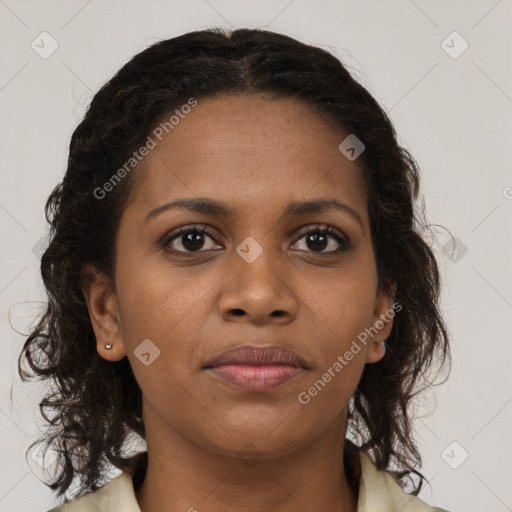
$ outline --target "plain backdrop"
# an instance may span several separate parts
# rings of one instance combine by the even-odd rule
[[[158,40],[213,26],[267,28],[325,48],[343,61],[389,113],[403,145],[411,151],[422,169],[422,190],[429,223],[445,226],[457,239],[454,248],[447,232],[440,230],[433,242],[443,279],[442,305],[452,339],[453,363],[450,379],[421,400],[424,413],[415,422],[420,450],[424,460],[423,473],[430,481],[419,496],[426,501],[454,512],[512,511],[512,426],[511,317],[512,308],[511,229],[512,190],[511,159],[512,82],[511,78],[512,4],[511,0],[453,1],[400,0],[392,1],[322,1],[286,0],[260,1],[208,0],[170,1],[0,0],[1,68],[0,74],[1,158],[0,217],[1,232],[0,475],[0,511],[45,511],[57,502],[40,478],[37,466],[25,459],[25,449],[37,436],[42,422],[37,408],[46,388],[42,383],[22,384],[17,374],[17,358],[25,339],[23,335],[41,310],[45,297],[39,272],[39,257],[47,227],[42,211],[48,195],[65,173],[69,139],[96,90],[135,54]]]

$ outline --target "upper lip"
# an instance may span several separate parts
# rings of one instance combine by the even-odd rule
[[[208,368],[224,365],[242,364],[258,366],[261,365],[284,365],[307,368],[306,362],[298,355],[289,349],[282,346],[275,345],[267,346],[258,346],[245,345],[226,350],[209,360],[203,367]]]

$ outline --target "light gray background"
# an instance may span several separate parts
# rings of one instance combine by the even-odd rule
[[[45,388],[40,384],[22,384],[17,376],[16,361],[25,337],[14,331],[26,332],[44,300],[36,247],[47,231],[42,209],[48,195],[65,171],[69,139],[94,93],[123,64],[149,44],[193,30],[215,26],[268,28],[331,50],[349,66],[389,113],[403,143],[413,154],[422,168],[422,184],[429,222],[445,226],[458,240],[458,260],[442,249],[450,237],[440,229],[434,242],[444,282],[443,307],[452,338],[454,362],[450,380],[422,400],[423,417],[416,421],[417,436],[425,463],[422,471],[432,482],[419,495],[431,504],[455,511],[512,511],[511,469],[512,457],[511,313],[512,309],[511,242],[512,177],[511,172],[511,33],[512,5],[510,0],[460,1],[312,1],[298,0],[258,1],[210,0],[176,1],[28,1],[0,0],[2,64],[0,73],[1,157],[0,221],[1,228],[0,512],[47,510],[57,501],[38,479],[37,466],[25,462],[24,449],[37,437],[40,420],[37,404]],[[58,49],[45,60],[30,45],[45,30],[58,42]],[[470,45],[458,58],[451,57],[441,45],[454,30]],[[452,53],[461,49],[463,42],[452,35],[446,42]]]

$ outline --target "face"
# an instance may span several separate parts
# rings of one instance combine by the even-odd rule
[[[135,183],[121,219],[116,241],[116,295],[98,278],[86,294],[101,357],[113,361],[127,356],[143,394],[145,423],[153,422],[217,453],[235,455],[249,442],[266,458],[276,457],[309,444],[336,422],[342,423],[365,364],[375,364],[384,356],[384,348],[373,342],[386,340],[391,330],[392,321],[378,322],[394,303],[389,296],[378,293],[375,256],[371,241],[366,192],[358,160],[350,161],[337,148],[348,134],[336,130],[301,101],[290,99],[269,99],[260,95],[203,99],[150,150],[135,172]],[[242,389],[204,368],[207,362],[225,350],[245,345],[286,347],[302,358],[308,367],[267,391]],[[226,211],[219,208],[192,210],[181,206],[157,209],[178,199],[198,200],[220,203]],[[380,330],[349,359],[344,356],[361,333],[379,323]],[[303,202],[336,201],[341,207],[306,208]],[[324,384],[309,392],[320,378]],[[103,347],[108,341],[114,344],[110,351]]]

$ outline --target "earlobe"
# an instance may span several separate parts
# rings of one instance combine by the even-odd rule
[[[105,359],[111,361],[117,361],[123,358],[126,354],[120,333],[120,321],[119,312],[117,306],[117,299],[113,291],[109,279],[101,273],[89,266],[82,273],[82,289],[87,305],[92,326],[95,334],[98,354]]]
[[[380,361],[384,356],[386,352],[387,347],[385,342],[373,341],[369,344],[367,352],[366,363],[374,363]]]

